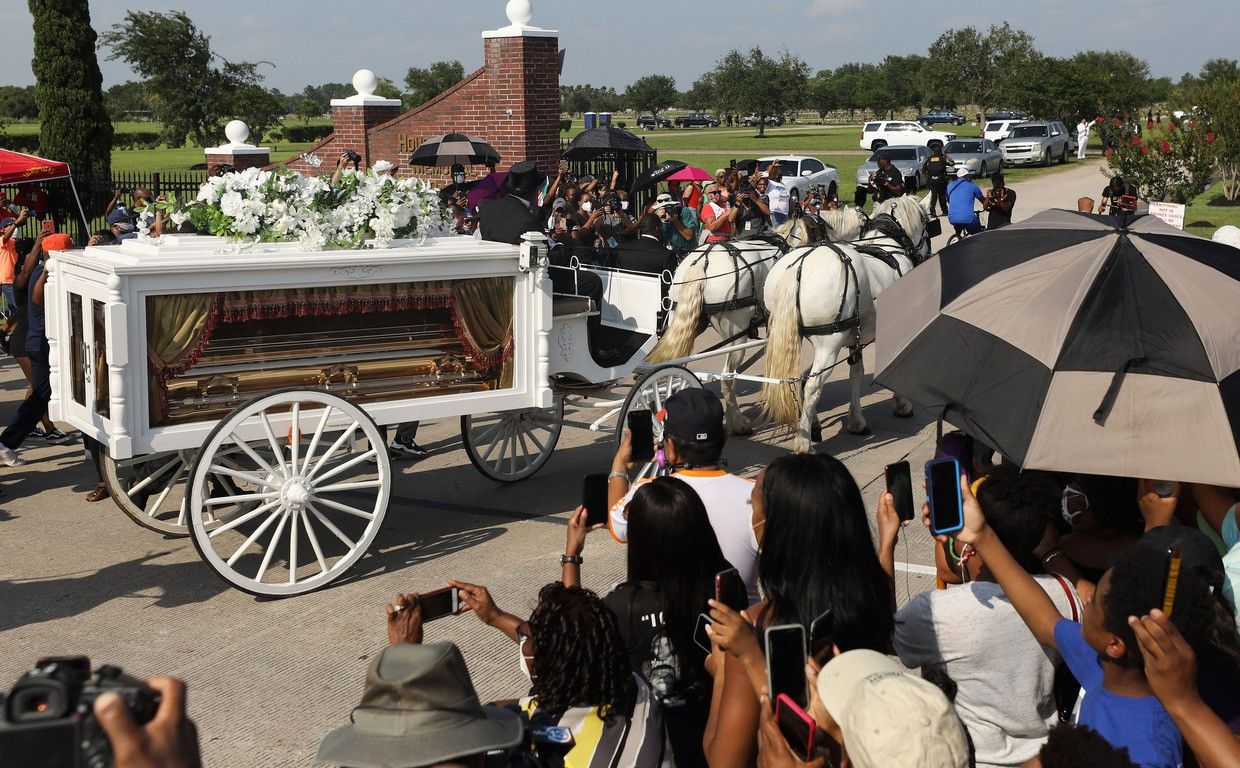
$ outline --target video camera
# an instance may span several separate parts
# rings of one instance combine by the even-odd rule
[[[0,757],[5,765],[77,768],[108,768],[114,764],[111,745],[94,715],[93,704],[100,694],[110,691],[117,693],[138,725],[147,723],[154,717],[159,703],[159,695],[139,680],[124,674],[118,666],[102,665],[92,676],[88,657],[51,657],[38,660],[33,668],[23,674],[4,698],[0,729]]]
[[[1135,211],[1137,206],[1138,199],[1136,195],[1125,194],[1119,196],[1115,201],[1115,206],[1120,209],[1130,211]]]

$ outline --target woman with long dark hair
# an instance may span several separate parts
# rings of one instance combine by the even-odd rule
[[[706,767],[702,743],[710,702],[710,679],[705,670],[706,650],[695,644],[693,636],[700,615],[709,610],[708,600],[714,596],[715,574],[732,566],[723,556],[702,500],[686,482],[673,477],[660,477],[639,486],[627,508],[628,524],[627,580],[602,599],[615,614],[634,670],[647,679],[661,705],[678,768]],[[585,542],[585,517],[579,510],[570,520],[566,559],[579,558]],[[577,563],[564,564],[564,583],[576,583],[579,578]]]
[[[546,763],[590,765],[601,758],[616,768],[654,768],[670,763],[670,752],[658,704],[645,682],[633,672],[615,616],[592,591],[554,581],[540,589],[538,603],[528,622],[498,609],[485,587],[454,581],[462,599],[484,623],[499,629],[518,642],[520,668],[531,678],[530,694],[518,703],[534,728],[558,727],[571,731],[575,741],[566,749],[563,745],[535,742],[532,747]]]
[[[812,621],[830,608],[834,625],[834,644],[842,650],[863,648],[890,653],[893,602],[891,583],[880,564],[870,532],[860,491],[846,467],[832,456],[788,455],[773,461],[760,475],[752,496],[752,521],[759,544],[759,582],[766,599],[740,615],[714,600],[711,604],[714,682],[712,704],[703,747],[712,768],[753,765],[759,710],[758,693],[766,684],[766,664],[759,639],[767,627],[793,623],[805,627],[807,638]]]

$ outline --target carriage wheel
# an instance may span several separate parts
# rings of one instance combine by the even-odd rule
[[[462,439],[471,463],[484,475],[500,482],[515,482],[531,476],[547,462],[558,440],[563,423],[563,401],[557,396],[555,405],[548,409],[526,409],[503,412],[461,416]]]
[[[662,410],[667,399],[677,392],[690,388],[701,388],[702,384],[695,374],[681,366],[669,365],[657,368],[640,378],[630,391],[621,409],[615,433],[617,447],[623,439],[623,431],[627,424],[629,412],[640,410],[648,410],[653,421],[653,431],[656,442],[662,442],[663,424],[654,416]],[[659,468],[653,460],[637,468],[631,478],[631,481],[654,476]]]
[[[100,470],[110,496],[120,509],[140,525],[170,537],[184,537],[189,535],[188,514],[188,500],[185,493],[185,485],[197,451],[191,449],[138,456],[123,460],[116,460],[104,450],[100,458]],[[228,477],[217,473],[212,479],[216,495],[233,492],[235,488]],[[210,521],[207,526],[212,527],[216,524]]]
[[[251,594],[284,597],[316,590],[345,574],[365,553],[381,526],[389,499],[391,480],[390,461],[384,436],[365,410],[328,392],[292,389],[261,396],[238,408],[217,425],[203,445],[191,469],[188,486],[190,535],[203,560],[227,583]],[[225,475],[235,487],[235,493],[220,495],[210,478]],[[298,426],[273,428],[273,416]]]

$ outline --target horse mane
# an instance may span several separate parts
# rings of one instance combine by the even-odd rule
[[[925,227],[925,210],[922,206],[921,199],[913,195],[907,195],[890,200],[894,205],[894,217],[913,242],[917,241]]]
[[[809,241],[809,237],[807,227],[803,220],[799,218],[791,218],[785,223],[774,228],[773,231],[783,239],[787,245],[795,240],[802,245]]]
[[[825,226],[830,241],[839,242],[855,239],[860,233],[862,225],[861,218],[855,208],[849,207],[844,207],[834,210],[822,210],[816,213]]]

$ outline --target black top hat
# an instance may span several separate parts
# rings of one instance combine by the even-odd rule
[[[546,178],[537,168],[536,164],[531,161],[524,161],[511,166],[509,173],[503,183],[503,189],[507,192],[523,195],[536,190],[544,184]]]

